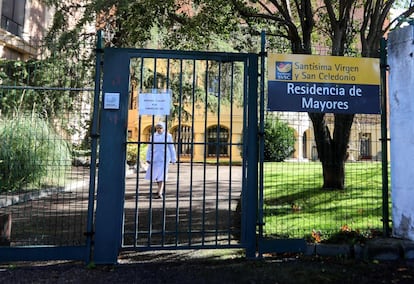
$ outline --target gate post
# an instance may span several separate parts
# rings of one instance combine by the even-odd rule
[[[97,198],[95,228],[95,242],[93,260],[96,264],[112,264],[117,263],[117,259],[121,245],[122,239],[123,211],[124,203],[126,144],[128,105],[129,67],[129,56],[127,51],[110,48],[106,48],[104,52],[104,71],[102,97],[102,102],[100,114],[100,139],[98,177]]]
[[[248,69],[248,117],[247,125],[248,135],[242,135],[247,137],[246,141],[248,146],[247,151],[247,187],[243,195],[244,206],[242,218],[246,226],[245,232],[246,248],[246,258],[254,258],[256,255],[256,230],[257,220],[258,198],[258,149],[257,144],[258,130],[258,113],[257,109],[258,99],[258,56],[255,54],[249,54]]]

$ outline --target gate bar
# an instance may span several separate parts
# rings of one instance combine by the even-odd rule
[[[383,236],[387,238],[390,234],[389,217],[389,200],[388,193],[389,195],[388,178],[388,146],[387,144],[390,139],[387,136],[387,87],[386,83],[387,79],[386,77],[388,68],[387,59],[386,43],[386,39],[382,38],[380,45],[380,57],[381,87],[381,137],[382,169],[382,203],[383,211],[382,215],[383,229]]]
[[[247,184],[243,206],[247,207],[241,211],[244,213],[242,217],[246,222],[245,238],[246,240],[246,258],[256,258],[256,233],[258,198],[258,175],[257,166],[258,162],[257,151],[257,120],[258,116],[257,109],[257,103],[258,95],[257,97],[258,84],[257,80],[258,76],[258,58],[257,54],[249,54],[248,59],[248,75],[249,80],[248,89],[248,124],[249,134],[247,138]]]
[[[263,212],[264,202],[264,188],[263,184],[264,178],[264,142],[264,105],[265,67],[266,47],[265,48],[266,40],[266,36],[265,31],[261,31],[261,47],[260,58],[261,62],[260,81],[260,100],[259,104],[260,110],[259,131],[258,135],[259,141],[259,202],[258,215],[259,243],[263,237],[263,230],[264,222],[263,218],[264,214]],[[259,251],[259,258],[263,257],[259,249]]]
[[[96,173],[97,149],[99,135],[98,130],[98,119],[100,95],[101,83],[101,67],[103,51],[102,40],[102,32],[100,29],[97,34],[96,52],[95,71],[95,86],[94,91],[93,112],[92,117],[91,136],[91,153],[90,172],[89,185],[88,206],[87,223],[86,236],[87,238],[86,243],[87,249],[89,253],[86,260],[87,264],[91,261],[92,253],[93,224],[94,208],[95,183]]]

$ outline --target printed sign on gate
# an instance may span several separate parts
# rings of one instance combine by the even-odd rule
[[[333,56],[293,55],[270,54],[268,62],[268,110],[275,111],[313,112],[328,113],[346,113],[350,114],[357,113],[376,114],[380,113],[380,76],[379,59],[367,58],[357,58]]]
[[[138,107],[139,111],[139,115],[170,115],[171,110],[172,90],[169,89],[167,90],[152,89],[151,91],[147,92],[143,91],[139,93]]]

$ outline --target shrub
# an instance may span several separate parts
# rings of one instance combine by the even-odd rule
[[[139,163],[139,161],[145,161],[147,145],[145,145],[141,144],[140,147],[139,160],[138,159],[138,143],[134,143],[131,139],[127,145],[127,158],[126,156],[127,164],[130,165],[134,165],[138,163]]]
[[[264,123],[264,161],[274,161],[279,162],[283,161],[288,157],[294,152],[294,145],[296,141],[293,128],[289,127],[287,123],[280,121],[280,119],[276,118],[271,119],[267,118]]]
[[[19,189],[27,185],[35,182],[39,182],[50,173],[54,175],[70,166],[71,160],[70,150],[67,143],[58,135],[55,132],[46,121],[38,117],[19,115],[14,117],[0,120],[0,191],[7,191]]]
[[[283,122],[278,118],[269,116],[265,119],[264,124],[264,161],[268,162],[271,161],[281,162],[294,153],[295,149],[294,149],[296,138],[295,139],[294,129],[290,127],[287,123]],[[243,146],[239,146],[241,151]],[[242,151],[239,155],[243,156]],[[243,141],[243,136],[240,140]]]

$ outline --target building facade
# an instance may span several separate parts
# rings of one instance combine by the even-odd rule
[[[53,20],[54,11],[48,7],[39,0],[0,0],[0,7],[1,18],[0,27],[0,58],[18,60],[27,60],[39,56],[39,47],[45,35]]]

